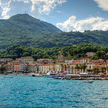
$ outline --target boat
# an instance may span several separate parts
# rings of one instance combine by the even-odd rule
[[[56,72],[54,71],[50,71],[45,75],[56,75]]]
[[[41,77],[41,75],[39,74],[34,74],[36,73],[30,75],[33,77]]]
[[[88,83],[93,83],[95,81],[91,80],[86,80],[83,82]]]
[[[36,77],[35,73],[34,75],[33,73],[32,77]]]

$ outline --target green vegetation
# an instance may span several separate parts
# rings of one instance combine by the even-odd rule
[[[60,30],[51,24],[47,23],[43,21],[41,21],[32,17],[27,14],[19,14],[17,15],[16,15],[7,20],[0,20],[0,48],[6,48],[11,45],[15,45],[18,44],[27,46],[31,45],[29,46],[41,47],[40,43],[37,41],[43,42],[43,36],[44,38],[51,35],[52,34],[56,34],[61,32],[61,30]]]
[[[51,36],[49,39],[50,42],[54,44],[53,45],[60,47],[65,46],[71,46],[75,44],[92,43],[90,44],[94,43],[92,44],[108,45],[108,40],[107,42],[108,38],[108,31],[86,31],[82,33],[80,32],[64,32]]]
[[[0,74],[2,74],[6,71],[6,67],[2,66],[0,68]]]
[[[38,48],[30,47],[22,46],[18,45],[10,47],[4,50],[1,50],[0,53],[0,57],[9,57],[14,59],[17,58],[27,56],[32,56],[35,60],[41,58],[49,58],[56,59],[60,53],[60,51],[62,55],[67,59],[77,59],[82,57],[86,57],[86,53],[89,52],[94,52],[97,54],[93,57],[89,57],[92,59],[108,59],[108,47],[104,46],[97,45],[91,44],[82,44],[78,45],[74,45],[70,47],[69,46],[65,47],[59,47],[47,48],[41,49],[43,48]],[[83,67],[84,70],[85,65],[81,66]]]
[[[37,48],[49,48],[56,47],[71,46],[75,44],[90,43],[98,44],[103,45],[108,45],[108,31],[86,31],[82,33],[80,32],[63,32],[51,24],[47,23],[43,21],[41,21],[30,16],[26,14],[20,14],[16,15],[7,20],[0,20],[0,49],[3,49],[13,45],[31,46]],[[68,53],[68,58],[70,58],[70,56]]]

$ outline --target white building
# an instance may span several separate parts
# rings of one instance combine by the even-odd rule
[[[94,52],[88,52],[86,53],[87,57],[92,57],[96,55],[96,53]]]

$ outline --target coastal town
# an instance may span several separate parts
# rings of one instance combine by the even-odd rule
[[[1,73],[6,74],[28,74],[36,76],[51,75],[59,75],[59,77],[64,75],[70,77],[68,76],[75,78],[79,78],[79,75],[89,77],[89,78],[93,76],[93,78],[99,77],[107,77],[108,75],[108,60],[99,59],[97,60],[92,60],[88,57],[91,57],[95,55],[95,53],[93,52],[87,52],[85,57],[78,59],[64,59],[66,58],[62,55],[59,55],[57,60],[49,59],[37,59],[36,61],[31,57],[24,57],[18,58],[14,60],[10,58],[0,58],[0,69]],[[80,78],[81,80],[81,77]]]

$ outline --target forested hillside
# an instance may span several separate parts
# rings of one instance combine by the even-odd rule
[[[0,51],[0,57],[9,57],[14,59],[16,58],[28,56],[32,56],[35,60],[41,58],[46,58],[57,59],[58,56],[62,54],[66,59],[77,59],[82,57],[86,57],[86,53],[89,52],[95,52],[96,54],[95,56],[90,59],[108,59],[108,47],[98,45],[90,44],[81,44],[79,45],[75,45],[68,47],[63,47],[59,48],[61,47],[46,48],[44,49],[31,47],[27,47],[18,45],[19,46],[13,46],[6,49],[2,51]]]
[[[9,46],[14,44],[27,45],[31,45],[36,46],[36,40],[42,39],[45,36],[47,36],[51,34],[56,34],[61,32],[61,30],[60,30],[51,24],[47,23],[43,21],[41,21],[32,17],[27,14],[18,14],[16,15],[11,17],[10,19],[6,20],[0,20],[0,48],[5,48]]]
[[[82,33],[80,32],[63,32],[56,27],[51,24],[47,23],[48,22],[41,21],[32,17],[27,14],[19,14],[17,15],[16,15],[7,20],[0,20],[0,49],[3,49],[13,45],[31,46],[37,48],[47,48],[56,47],[71,46],[75,44],[87,43],[91,43],[103,45],[108,45],[108,31],[86,31]]]

